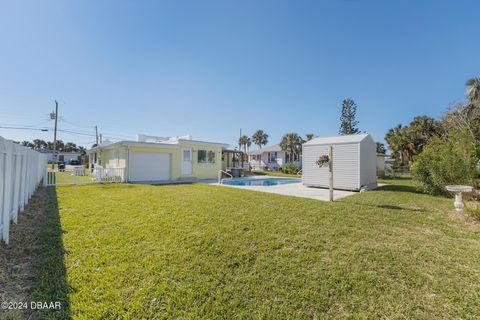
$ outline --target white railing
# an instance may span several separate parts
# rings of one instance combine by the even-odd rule
[[[101,168],[103,167],[87,168],[79,166],[77,167],[68,167],[65,169],[53,169],[47,168],[46,175],[44,182],[46,186],[75,185],[79,185],[97,183],[121,183],[126,182],[125,175],[125,168]]]
[[[218,183],[221,184],[222,184],[224,179],[222,179],[222,175],[225,174],[229,176],[230,178],[227,179],[231,180],[233,179],[233,175],[229,173],[228,172],[223,170],[219,170],[218,175]]]
[[[22,212],[42,179],[45,168],[47,164],[47,159],[46,155],[22,146],[0,137],[0,226],[1,238],[5,243],[9,243],[10,220],[17,224],[18,213]]]

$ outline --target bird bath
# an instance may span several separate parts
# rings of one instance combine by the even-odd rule
[[[462,192],[472,192],[474,187],[462,185],[448,185],[450,186],[446,186],[446,190],[455,193],[455,200],[454,205],[456,209],[457,212],[462,211],[463,207],[464,209],[464,204],[462,198]]]

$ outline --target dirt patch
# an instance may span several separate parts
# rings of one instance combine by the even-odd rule
[[[36,282],[36,273],[35,266],[39,264],[41,247],[39,235],[45,224],[49,198],[46,188],[40,187],[33,196],[23,212],[19,214],[17,224],[12,223],[10,230],[10,243],[7,247],[3,242],[0,245],[0,302],[27,302],[29,305],[32,300],[31,295]],[[0,310],[0,319],[29,319],[31,315],[29,310]]]

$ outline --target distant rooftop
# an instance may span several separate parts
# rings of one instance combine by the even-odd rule
[[[261,154],[265,152],[277,152],[282,151],[280,145],[278,144],[275,145],[267,146],[266,147],[255,150],[248,152],[247,153],[247,154],[252,155],[257,155]]]

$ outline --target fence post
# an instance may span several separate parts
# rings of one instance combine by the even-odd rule
[[[3,239],[8,246],[9,242],[9,238],[10,216],[10,211],[12,184],[12,162],[13,146],[13,142],[5,141],[6,152],[5,159],[4,195],[3,202]]]
[[[47,178],[48,180],[48,163],[47,165],[44,169],[43,178],[43,186],[46,187],[47,187],[48,183]]]
[[[21,149],[18,145],[14,144],[15,166],[15,170],[14,191],[13,201],[14,211],[14,223],[18,223],[19,203],[19,198],[21,183],[21,170],[22,154]]]

